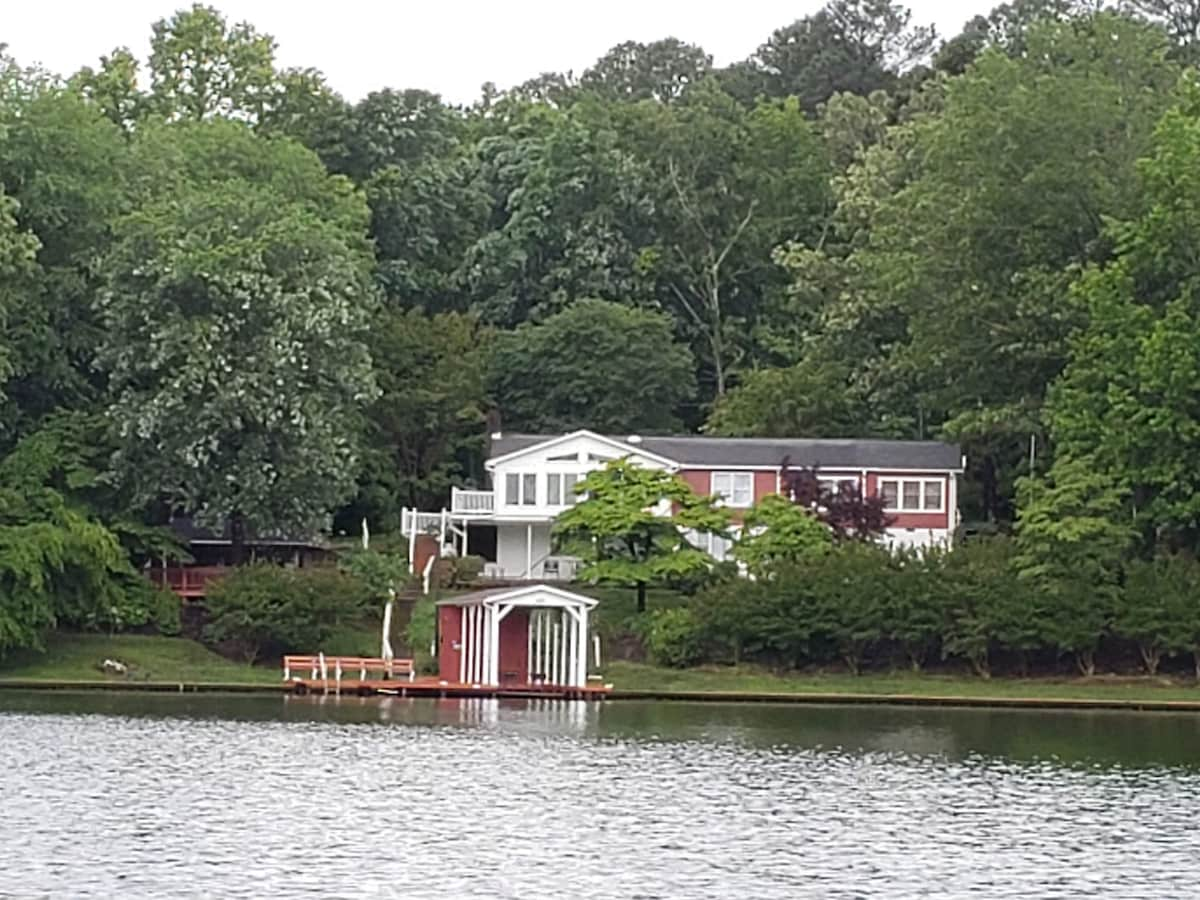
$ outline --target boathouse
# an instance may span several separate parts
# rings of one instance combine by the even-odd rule
[[[552,686],[585,688],[587,684],[590,610],[597,604],[595,599],[551,585],[537,584],[514,587],[501,587],[469,593],[438,602],[437,652],[440,677],[445,682],[499,687]]]

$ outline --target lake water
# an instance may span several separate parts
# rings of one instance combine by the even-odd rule
[[[533,702],[14,693],[0,691],[0,897],[564,898],[1051,897],[1191,898],[1200,893],[1200,715],[616,703],[602,704]]]

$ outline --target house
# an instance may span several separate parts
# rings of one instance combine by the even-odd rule
[[[221,532],[202,527],[189,516],[175,516],[166,524],[180,544],[187,549],[190,561],[165,558],[146,560],[143,566],[146,575],[152,582],[172,591],[185,600],[202,599],[213,581],[224,576],[234,564],[232,535],[228,522]],[[262,532],[248,529],[244,540],[246,557],[249,561],[264,560],[297,567],[312,565],[330,559],[330,550],[318,539]]]
[[[467,554],[476,551],[488,558],[485,575],[504,580],[571,580],[578,561],[553,554],[551,532],[556,515],[577,501],[573,488],[588,472],[618,458],[676,473],[698,493],[718,496],[726,506],[742,510],[780,489],[783,466],[814,469],[832,488],[849,481],[869,496],[881,496],[892,521],[885,537],[891,545],[907,547],[949,546],[958,523],[958,479],[966,462],[957,446],[939,442],[842,439],[731,438],[700,436],[607,436],[583,430],[561,435],[493,434],[486,468],[493,488],[489,490],[452,489],[449,506],[438,513],[404,509],[401,523],[409,540],[410,568],[419,575],[433,552]],[[721,536],[697,535],[693,540],[720,562],[727,557],[731,544]]]

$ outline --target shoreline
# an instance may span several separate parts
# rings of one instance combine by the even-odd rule
[[[777,692],[613,689],[601,699],[571,702],[645,701],[810,706],[887,706],[919,708],[1021,709],[1032,710],[1099,710],[1145,712],[1177,712],[1200,713],[1200,700],[1022,697],[854,692]],[[297,696],[292,683],[177,681],[122,682],[91,680],[0,678],[0,691],[93,692],[181,694],[227,694],[277,696]],[[489,697],[500,699],[529,699],[536,696],[525,690],[500,688],[488,693]],[[354,689],[345,688],[341,694],[354,698],[360,697]],[[449,688],[439,695],[448,697],[460,696]],[[439,694],[429,693],[427,698],[435,698]],[[308,696],[323,696],[314,692]]]

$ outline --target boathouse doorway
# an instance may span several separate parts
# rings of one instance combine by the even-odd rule
[[[557,587],[539,584],[513,588],[494,588],[439,601],[437,646],[440,679],[451,683],[514,687],[537,686],[586,687],[590,641],[589,614],[597,600]]]

